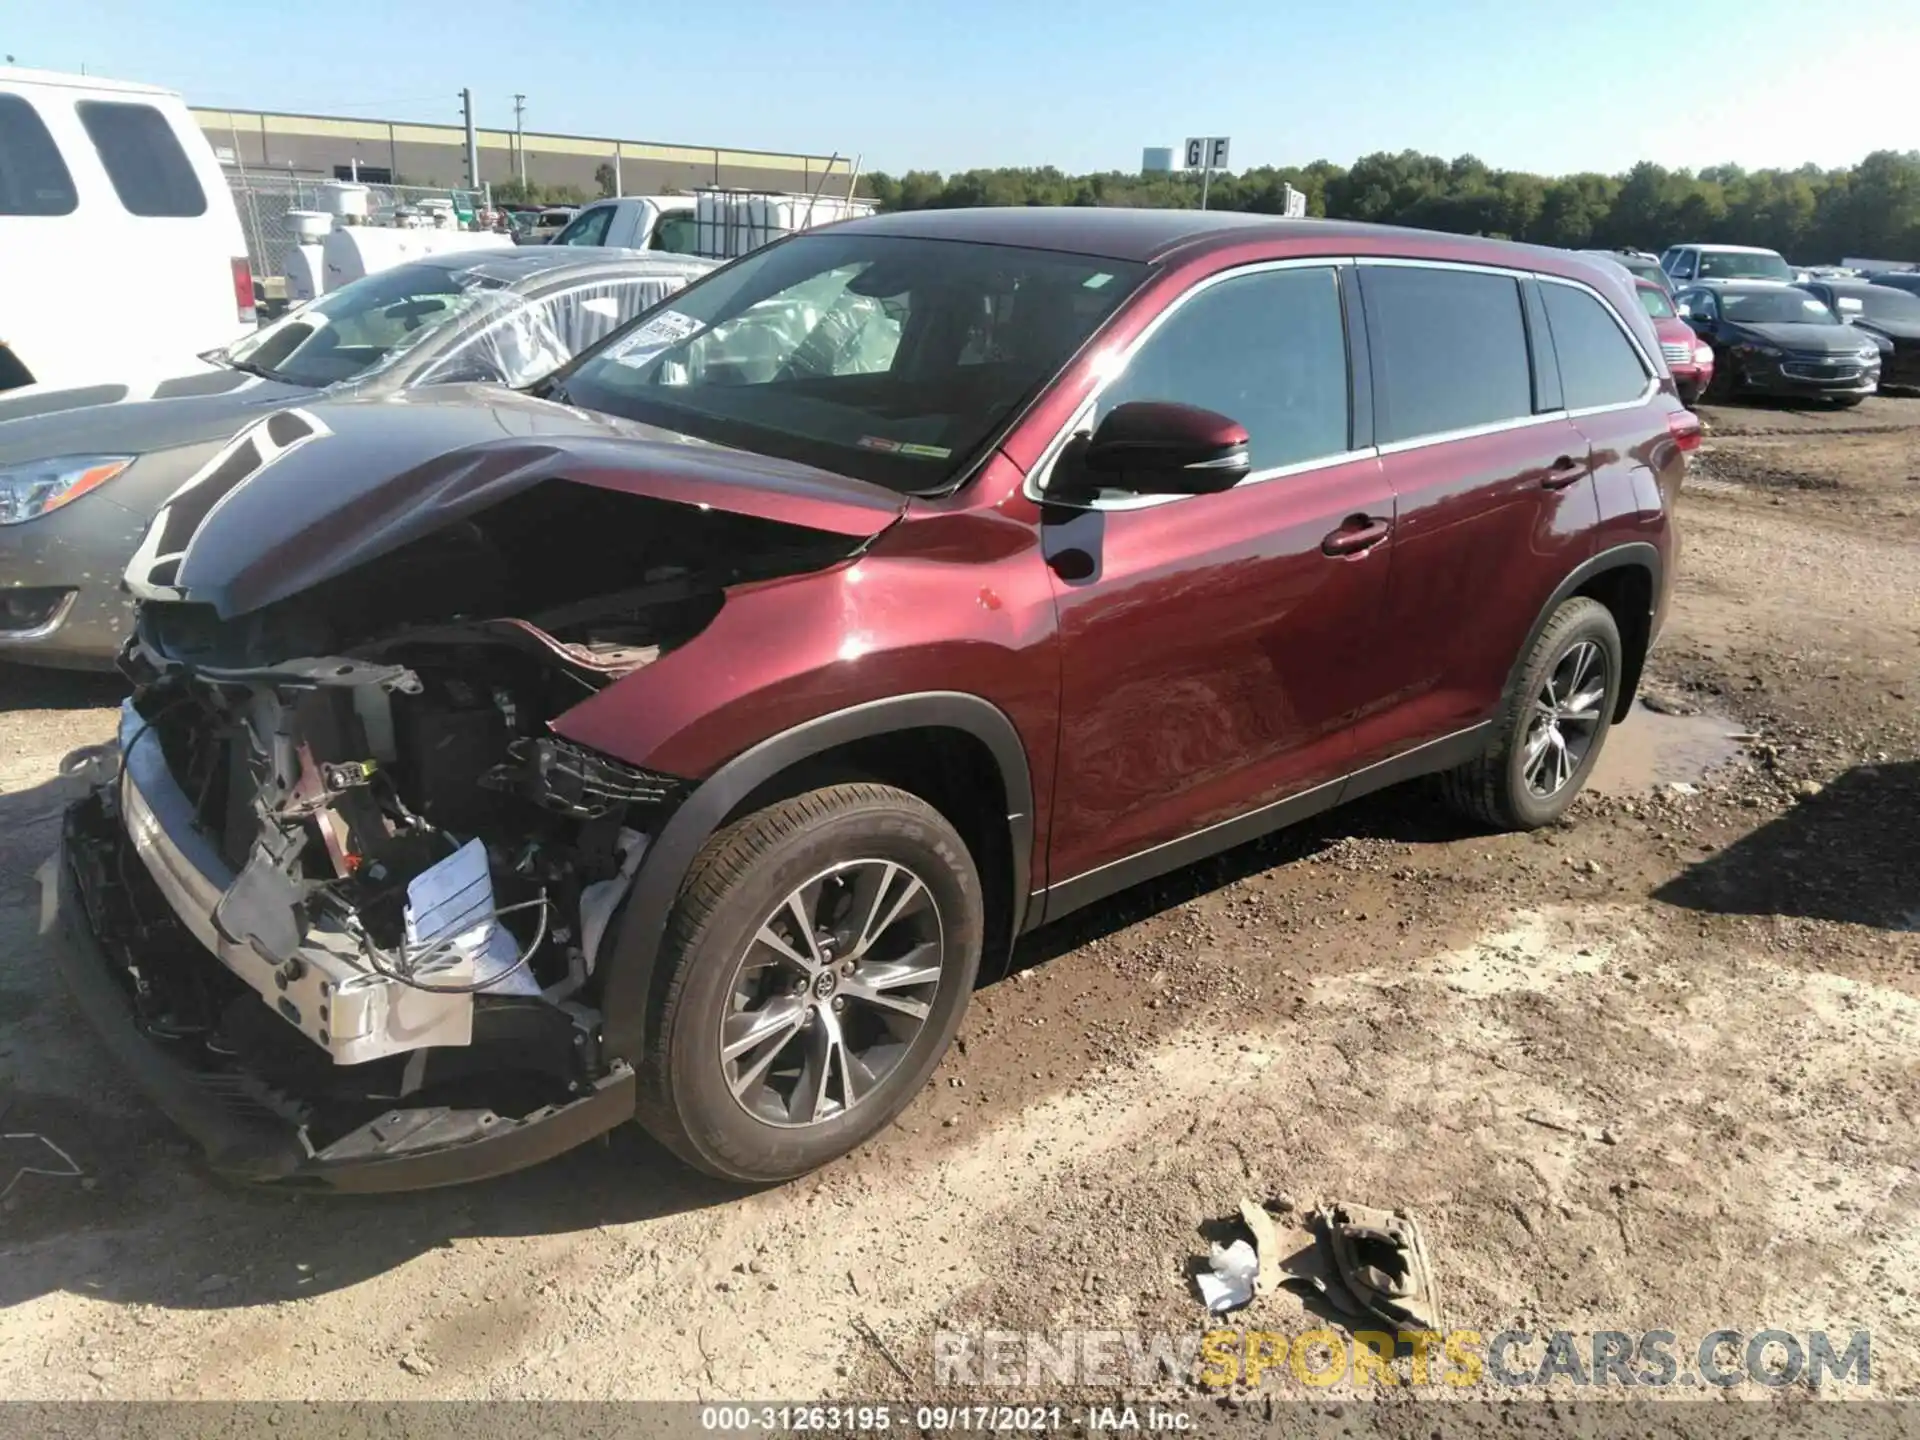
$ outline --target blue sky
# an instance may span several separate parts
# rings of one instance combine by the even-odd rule
[[[1673,166],[1850,164],[1872,148],[1920,149],[1920,0],[1855,0],[1832,8],[1800,0],[1622,0],[1574,5],[1506,0],[1185,0],[709,0],[309,0],[296,4],[233,0],[7,0],[0,4],[0,51],[25,65],[151,81],[183,90],[191,103],[434,121],[457,119],[457,89],[473,86],[481,124],[510,126],[513,91],[526,93],[528,129],[864,156],[867,167],[888,170],[1052,163],[1070,171],[1136,167],[1141,147],[1197,134],[1230,134],[1235,168],[1408,148],[1550,173],[1623,169],[1642,157]]]

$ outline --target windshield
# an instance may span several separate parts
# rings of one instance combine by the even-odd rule
[[[1843,299],[1857,301],[1861,312],[1869,319],[1915,323],[1920,323],[1920,297],[1910,292],[1883,285],[1866,285],[1847,291]]]
[[[1635,287],[1640,301],[1647,314],[1654,319],[1675,318],[1675,312],[1664,291],[1648,284],[1642,284]]]
[[[1698,274],[1702,278],[1753,278],[1791,281],[1794,277],[1793,271],[1781,256],[1772,252],[1756,253],[1701,251]]]
[[[236,368],[253,370],[290,383],[319,388],[353,378],[375,365],[400,355],[472,308],[488,292],[504,289],[504,281],[465,270],[409,263],[363,277],[310,302],[274,324],[243,338],[215,357]]]
[[[1837,324],[1839,318],[1820,299],[1796,289],[1778,291],[1724,292],[1718,297],[1725,318],[1740,323],[1752,324],[1787,323]]]
[[[803,236],[760,250],[700,283],[589,357],[563,381],[566,401],[732,446],[791,459],[910,492],[942,488],[1141,282],[1146,267],[1116,260],[982,244],[826,232]]]

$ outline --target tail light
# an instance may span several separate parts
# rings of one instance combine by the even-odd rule
[[[231,262],[232,281],[238,321],[243,324],[258,323],[253,279],[248,258],[243,256],[233,258]]]
[[[1667,417],[1668,428],[1675,443],[1681,452],[1691,452],[1697,450],[1702,441],[1702,427],[1698,416],[1691,412],[1683,410],[1669,413]]]

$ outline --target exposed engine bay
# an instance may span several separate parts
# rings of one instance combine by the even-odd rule
[[[69,846],[99,873],[81,888],[131,978],[138,1020],[150,1037],[196,1050],[207,1069],[232,1073],[254,1101],[300,1120],[319,1144],[350,1133],[402,1099],[415,1107],[456,1081],[462,1105],[480,1095],[505,1116],[560,1102],[592,1084],[600,1070],[596,981],[618,908],[657,828],[689,788],[681,778],[649,772],[560,737],[549,721],[698,635],[723,606],[728,586],[821,567],[851,554],[853,538],[554,480],[254,612],[223,620],[209,605],[150,600],[122,660],[137,689],[122,730],[123,784],[102,792],[103,813],[70,821]]]

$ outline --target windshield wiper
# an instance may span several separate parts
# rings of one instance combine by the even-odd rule
[[[228,355],[222,355],[219,362],[229,367],[260,378],[288,384],[303,385],[303,382],[267,367],[250,362],[236,359]]]

